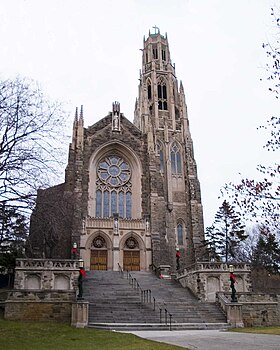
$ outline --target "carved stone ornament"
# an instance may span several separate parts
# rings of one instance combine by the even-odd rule
[[[92,245],[95,248],[100,248],[98,249],[106,247],[106,243],[104,238],[100,236],[98,236],[93,240]]]
[[[133,249],[138,248],[138,243],[136,239],[132,237],[131,237],[127,239],[125,245],[126,243],[126,247],[130,249]]]

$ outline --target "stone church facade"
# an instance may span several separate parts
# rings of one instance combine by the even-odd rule
[[[143,43],[141,72],[138,97],[135,104],[134,123],[130,122],[121,112],[120,103],[114,102],[112,106],[112,112],[91,126],[84,128],[83,108],[76,110],[73,126],[73,135],[69,150],[68,164],[65,171],[65,182],[61,184],[38,192],[36,207],[31,218],[29,245],[29,255],[33,257],[70,259],[73,249],[77,244],[77,257],[84,259],[86,269],[99,270],[116,270],[120,267],[126,270],[148,270],[151,266],[170,265],[171,271],[176,269],[176,251],[180,250],[180,266],[185,267],[191,265],[202,258],[204,234],[200,188],[194,155],[183,85],[178,83],[170,55],[168,39],[156,29]]]

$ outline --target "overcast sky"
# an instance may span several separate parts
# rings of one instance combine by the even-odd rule
[[[185,91],[191,130],[201,186],[204,210],[205,226],[210,226],[222,200],[218,198],[221,188],[226,182],[239,180],[241,176],[256,176],[256,164],[267,161],[267,153],[262,147],[266,136],[255,128],[279,110],[277,102],[268,92],[266,83],[259,80],[266,77],[264,67],[267,61],[262,43],[273,39],[273,30],[270,13],[271,6],[279,1],[261,0],[76,0],[0,0],[0,35],[1,39],[0,72],[2,78],[13,77],[19,74],[37,80],[51,98],[66,102],[72,120],[76,106],[84,105],[85,126],[92,125],[109,113],[113,101],[120,101],[121,110],[128,119],[133,121],[134,106],[138,91],[138,83],[143,37],[155,24],[164,35],[167,31],[172,61],[176,64],[177,79],[182,80]]]

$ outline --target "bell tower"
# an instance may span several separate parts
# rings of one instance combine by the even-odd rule
[[[153,247],[153,261],[154,265],[168,264],[175,268],[176,250],[181,250],[181,263],[185,266],[193,263],[201,258],[203,254],[202,243],[204,239],[203,213],[201,201],[200,185],[198,180],[196,163],[194,158],[193,145],[191,137],[183,84],[178,84],[175,71],[175,65],[171,60],[167,35],[161,35],[159,28],[154,26],[154,33],[149,33],[148,38],[143,40],[142,59],[142,68],[140,72],[139,96],[136,101],[134,117],[134,124],[146,135],[148,156],[150,183],[149,199],[150,217]]]

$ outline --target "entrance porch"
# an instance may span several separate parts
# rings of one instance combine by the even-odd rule
[[[84,235],[81,235],[80,244],[80,256],[84,261],[86,270],[109,270],[118,271],[120,265],[123,270],[134,271],[148,271],[152,261],[151,236],[149,229],[149,225],[146,224],[146,220],[142,219],[137,219],[105,218],[87,218],[85,221]]]

